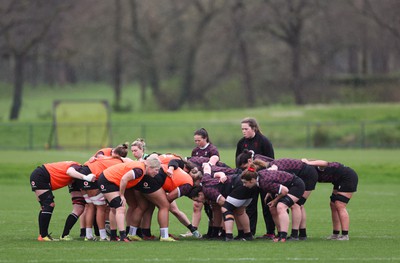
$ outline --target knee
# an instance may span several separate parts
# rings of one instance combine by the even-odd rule
[[[198,212],[201,211],[203,204],[198,202],[194,202],[193,205],[193,210],[194,212]]]
[[[277,213],[287,213],[288,206],[285,204],[281,202],[278,202],[277,207],[276,205],[276,209]]]

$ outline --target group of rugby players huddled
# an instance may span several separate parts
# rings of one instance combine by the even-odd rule
[[[83,164],[72,161],[46,163],[34,170],[30,176],[31,187],[40,203],[41,207],[39,214],[39,241],[73,241],[69,231],[81,217],[81,237],[88,241],[122,241],[126,242],[158,239],[162,241],[173,242],[178,239],[170,234],[168,230],[170,212],[189,230],[180,239],[190,236],[194,238],[253,241],[256,232],[258,196],[261,199],[266,230],[264,235],[256,238],[270,239],[276,242],[307,240],[305,203],[318,182],[329,182],[334,185],[330,201],[332,215],[333,233],[327,238],[334,240],[349,240],[349,216],[345,207],[357,189],[358,177],[354,170],[339,163],[320,160],[294,159],[289,158],[275,159],[272,143],[262,134],[254,117],[241,120],[242,137],[237,144],[234,169],[220,160],[218,149],[211,143],[207,131],[203,128],[195,131],[194,136],[195,147],[192,151],[191,156],[186,158],[170,153],[162,154],[158,153],[146,154],[144,139],[138,139],[131,144],[125,143],[113,148],[103,148]],[[55,206],[53,191],[68,186],[72,201],[73,209],[66,220],[63,232],[59,239],[55,239],[48,232],[51,217]],[[178,207],[176,199],[183,196],[193,199],[193,209],[192,222]],[[158,210],[157,217],[160,229],[159,238],[152,235],[150,229],[153,213],[156,206]],[[200,235],[199,226],[202,210],[206,212],[209,222],[208,234]],[[233,232],[235,221],[238,233],[234,238]],[[129,147],[134,157],[133,159],[127,157]],[[288,237],[290,218],[291,214],[291,232]]]

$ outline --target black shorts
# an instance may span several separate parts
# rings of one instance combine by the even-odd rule
[[[303,181],[305,185],[305,191],[311,191],[315,189],[316,184],[318,180],[318,173],[316,169],[312,166],[308,165],[305,165],[298,175]]]
[[[84,180],[75,179],[78,188],[82,190],[92,190],[99,189],[99,187],[97,181],[93,182],[89,182]],[[88,175],[92,173],[89,167],[87,166],[82,166],[79,170],[79,172],[85,175]]]
[[[102,173],[98,179],[97,181],[98,183],[98,187],[103,194],[106,193],[115,192],[119,191],[119,186],[111,182],[106,179],[103,173]]]
[[[245,206],[246,207],[250,204],[252,200],[255,193],[255,191],[258,195],[258,189],[257,187],[249,188],[242,185],[234,188],[230,194],[226,197],[226,201],[224,207],[228,209],[229,210],[233,210],[234,207],[237,208]]]
[[[50,175],[45,167],[43,165],[38,167],[31,173],[30,179],[31,187],[32,191],[39,190],[51,190]]]
[[[81,190],[80,185],[82,184],[79,182],[83,180],[81,180],[75,179],[72,183],[68,185],[69,194],[70,193],[75,191],[79,191],[80,193],[80,188]]]
[[[333,189],[338,191],[339,192],[347,192],[351,193],[357,191],[358,180],[358,176],[356,172],[352,169],[348,167],[343,167],[340,171],[342,175],[337,182],[333,183],[334,187]]]
[[[163,181],[163,177],[158,174],[154,177],[152,177],[148,175],[144,175],[142,179],[139,182],[139,183],[134,186],[134,189],[139,191],[144,194],[148,194],[153,193],[160,189],[163,185],[165,181],[165,178]]]
[[[298,198],[301,198],[304,193],[305,189],[305,185],[303,181],[303,180],[296,176],[295,176],[292,182],[288,188],[289,190],[288,194],[290,194]]]

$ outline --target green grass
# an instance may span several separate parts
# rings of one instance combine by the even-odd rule
[[[147,106],[152,103],[151,93],[148,94],[148,101],[140,101],[140,93],[138,85],[125,85],[123,91],[122,105],[132,105],[132,111],[124,113],[112,112],[112,121],[128,121],[133,122],[154,121],[158,122],[161,120],[166,122],[173,121],[203,121],[218,122],[222,120],[237,124],[243,117],[250,116],[254,117],[261,121],[276,122],[285,122],[332,121],[397,121],[400,114],[400,103],[352,104],[341,104],[319,105],[317,104],[300,107],[292,105],[274,105],[267,107],[241,109],[219,110],[208,111],[200,110],[190,110],[166,112],[161,113],[154,110],[153,106]],[[23,104],[20,114],[19,122],[42,121],[51,121],[53,101],[61,99],[92,99],[107,100],[112,106],[114,95],[111,86],[106,84],[82,83],[76,85],[56,86],[52,87],[44,86],[32,87],[25,84],[23,96]],[[0,91],[2,95],[0,98],[0,121],[7,122],[12,100],[12,84],[0,83]],[[153,108],[148,112],[148,108]]]
[[[223,262],[244,261],[267,262],[287,261],[308,262],[312,261],[323,262],[375,262],[400,261],[400,230],[397,225],[400,217],[398,206],[400,176],[398,172],[400,168],[399,158],[400,150],[313,150],[295,149],[277,151],[277,158],[286,157],[298,158],[302,157],[317,158],[342,162],[356,169],[360,178],[358,190],[350,202],[348,208],[351,220],[350,242],[327,241],[324,238],[331,233],[330,209],[328,204],[332,185],[319,183],[306,204],[308,219],[308,227],[309,241],[279,244],[261,240],[250,242],[229,242],[196,240],[190,239],[171,244],[157,242],[115,243],[85,242],[77,240],[72,242],[41,243],[36,241],[38,229],[37,220],[39,205],[30,189],[29,176],[33,169],[44,162],[67,160],[74,160],[84,162],[92,152],[32,151],[12,151],[0,153],[0,190],[2,201],[0,208],[0,225],[1,229],[0,248],[0,262],[111,262],[124,261],[151,262],[186,262],[190,261]],[[56,206],[50,226],[54,236],[60,235],[66,216],[72,211],[67,189],[61,189],[54,192],[55,196]],[[174,234],[185,233],[186,229],[172,216],[170,220],[170,232]],[[185,197],[178,200],[179,208],[191,217],[191,201]],[[233,149],[221,150],[221,156],[229,165],[233,163]],[[153,217],[152,233],[158,235],[158,227]],[[200,229],[204,233],[206,226],[206,217],[204,214]],[[72,231],[72,236],[78,238],[79,228],[77,224]],[[258,224],[257,235],[263,234],[264,225]],[[170,150],[182,154],[187,153],[187,149]]]
[[[213,142],[220,148],[232,148],[241,136],[239,123],[244,117],[251,116],[257,119],[263,132],[273,143],[276,148],[316,147],[323,148],[386,147],[386,148],[400,147],[400,103],[308,105],[304,106],[284,105],[272,105],[268,107],[204,111],[206,110],[187,110],[168,112],[156,112],[151,94],[145,102],[140,100],[139,86],[131,85],[124,87],[122,106],[133,110],[126,112],[111,112],[111,137],[109,141],[106,133],[101,132],[99,127],[90,122],[100,118],[87,113],[91,109],[75,105],[73,109],[81,114],[73,118],[79,123],[77,129],[71,129],[75,125],[59,126],[58,133],[52,133],[53,101],[63,99],[93,99],[106,100],[112,106],[114,97],[111,87],[105,84],[83,83],[75,86],[35,87],[25,86],[23,101],[19,120],[10,122],[8,118],[12,99],[11,85],[0,82],[0,149],[43,149],[50,145],[55,146],[56,136],[61,147],[68,144],[69,149],[80,147],[96,148],[108,143],[115,145],[127,141],[132,141],[139,137],[145,138],[149,147],[166,148],[187,148],[193,146],[193,132],[202,126],[207,129]]]

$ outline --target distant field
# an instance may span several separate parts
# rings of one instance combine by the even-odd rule
[[[266,107],[241,109],[215,110],[211,111],[199,110],[192,111],[189,109],[181,111],[165,112],[159,112],[152,110],[146,109],[147,104],[151,104],[151,93],[148,97],[148,101],[140,101],[139,87],[134,85],[126,85],[122,91],[123,95],[122,103],[132,105],[131,112],[121,113],[112,112],[111,116],[113,121],[127,121],[131,122],[154,121],[176,121],[178,120],[182,122],[205,121],[217,122],[222,120],[236,123],[244,117],[249,116],[255,117],[260,121],[274,122],[337,121],[397,121],[400,114],[400,104],[396,103],[356,104],[342,104],[318,105],[318,104],[302,106],[288,105],[273,105]],[[92,99],[107,100],[112,106],[114,96],[111,86],[105,84],[81,83],[82,84],[71,86],[62,86],[49,87],[43,86],[35,87],[25,86],[23,100],[23,106],[20,113],[20,122],[41,121],[51,121],[53,101],[61,99]],[[12,86],[9,84],[0,83],[0,91],[2,95],[0,98],[0,121],[7,122],[12,100]]]
[[[150,93],[146,102],[140,100],[139,88],[135,86],[125,86],[123,92],[123,102],[131,111],[121,112],[110,111],[111,127],[109,133],[93,121],[100,121],[84,104],[75,106],[64,115],[70,115],[74,112],[79,112],[80,116],[73,115],[77,123],[64,123],[53,130],[53,101],[63,99],[91,99],[106,100],[112,106],[114,96],[110,87],[104,84],[81,84],[74,86],[52,87],[25,87],[21,111],[19,120],[10,122],[8,118],[12,99],[11,86],[0,83],[0,149],[30,149],[39,150],[56,145],[67,146],[71,149],[101,147],[106,144],[114,145],[127,141],[131,142],[139,137],[145,138],[149,147],[161,148],[165,151],[171,148],[189,148],[193,146],[193,132],[202,127],[207,129],[213,142],[220,148],[233,148],[241,136],[240,121],[245,117],[256,117],[262,131],[278,148],[400,148],[400,103],[309,105],[302,106],[288,105],[273,105],[257,108],[215,110],[211,111],[186,109],[181,111],[166,112],[155,111],[151,99]]]
[[[277,157],[300,157],[319,158],[342,162],[356,169],[360,178],[359,189],[349,204],[349,211],[351,220],[350,241],[346,242],[326,241],[325,237],[331,233],[329,198],[332,186],[328,184],[318,184],[316,189],[306,204],[308,219],[309,241],[280,244],[259,240],[252,242],[234,242],[210,241],[187,239],[173,244],[156,242],[120,243],[74,241],[70,242],[41,243],[36,241],[37,233],[37,217],[39,205],[30,190],[29,181],[30,172],[38,165],[47,162],[66,160],[75,160],[83,162],[91,152],[25,151],[0,152],[0,191],[3,202],[0,208],[0,225],[1,229],[0,248],[0,262],[123,262],[127,261],[148,262],[233,262],[244,261],[267,262],[289,261],[304,262],[377,262],[400,261],[400,230],[397,225],[400,214],[398,207],[400,175],[399,150],[310,150],[296,149],[277,151]],[[50,228],[54,236],[60,236],[66,216],[70,213],[71,207],[66,188],[54,191],[56,204]],[[170,232],[176,235],[187,231],[175,218],[170,217]],[[178,202],[179,208],[191,217],[191,201],[182,197]],[[226,161],[233,155],[233,149],[221,151],[221,157]],[[152,233],[158,235],[158,224],[153,220]],[[71,234],[76,239],[80,233],[76,224]],[[205,214],[199,229],[204,233],[206,226]],[[264,225],[258,224],[257,235],[263,234]],[[185,154],[187,150],[175,149],[174,152]]]

